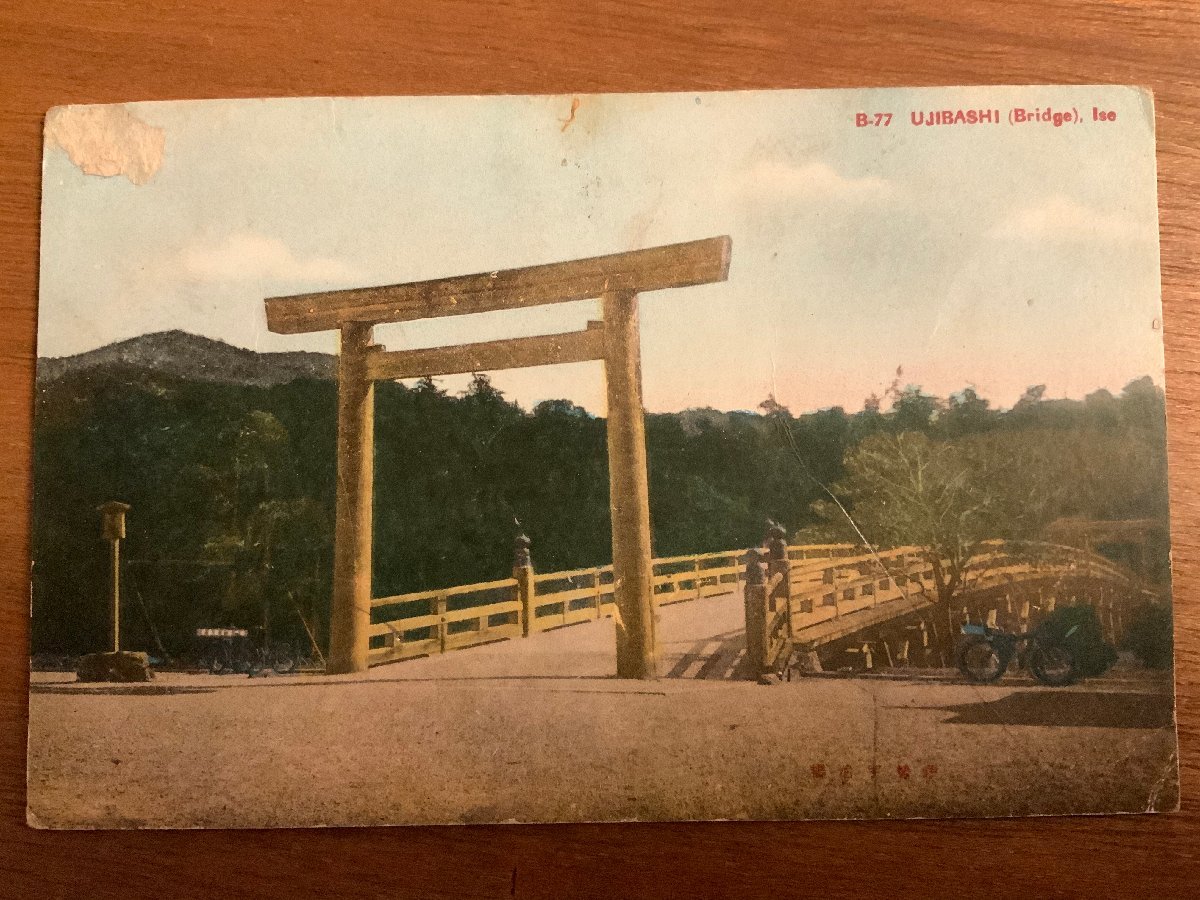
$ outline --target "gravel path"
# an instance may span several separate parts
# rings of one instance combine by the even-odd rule
[[[1067,689],[1047,689],[1016,678],[986,689],[935,677],[905,679],[816,677],[773,686],[704,677],[736,664],[739,636],[729,603],[714,599],[665,610],[662,633],[667,670],[680,676],[649,683],[611,679],[613,634],[608,620],[505,643],[379,668],[361,676],[289,676],[263,679],[165,673],[152,685],[101,687],[69,683],[74,676],[34,673],[30,709],[29,820],[45,827],[247,827],[507,821],[757,819],[1139,811],[1176,805],[1170,679],[1127,669]]]

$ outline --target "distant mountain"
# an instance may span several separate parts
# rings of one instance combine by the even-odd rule
[[[96,370],[131,369],[200,381],[263,387],[279,385],[301,378],[330,379],[336,377],[336,357],[330,354],[302,351],[261,353],[179,330],[143,335],[72,356],[38,359],[37,382],[43,384],[68,376]]]

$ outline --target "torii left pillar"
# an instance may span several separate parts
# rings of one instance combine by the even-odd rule
[[[367,357],[371,353],[373,329],[371,323],[349,322],[342,325],[338,371],[338,403],[337,490],[333,577],[333,601],[331,606],[329,673],[337,674],[366,671],[368,665],[371,607],[374,423],[374,385],[367,372]]]

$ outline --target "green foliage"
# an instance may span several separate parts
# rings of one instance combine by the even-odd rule
[[[938,422],[942,433],[952,437],[980,433],[988,430],[993,424],[995,415],[989,408],[989,401],[979,396],[973,387],[968,386],[960,392],[952,395],[948,398],[944,415]]]
[[[1163,604],[1146,603],[1136,609],[1127,628],[1121,648],[1132,651],[1146,667],[1158,669],[1165,669],[1171,666],[1173,655],[1173,631],[1171,610]]]
[[[111,498],[131,503],[125,561],[123,633],[131,646],[182,651],[191,646],[196,626],[267,627],[273,636],[306,646],[304,619],[323,643],[327,640],[335,490],[336,388],[330,380],[302,379],[267,388],[199,382],[110,366],[40,384],[36,404],[33,638],[35,652],[84,652],[102,645],[106,633],[105,558],[95,507]],[[912,543],[918,535],[943,543],[1031,533],[1053,514],[1119,518],[1165,514],[1165,447],[1161,393],[1147,380],[1132,383],[1119,397],[1047,402],[1034,390],[1010,412],[995,411],[969,388],[943,402],[914,387],[889,392],[892,408],[869,402],[858,414],[834,408],[797,416],[771,400],[757,413],[702,410],[646,417],[654,553],[670,555],[753,546],[762,540],[768,518],[828,539],[846,530],[845,515],[830,503],[830,487],[874,542]],[[483,375],[462,396],[450,396],[428,379],[411,387],[383,382],[376,387],[374,594],[378,596],[504,577],[512,564],[512,538],[521,529],[532,538],[535,566],[544,571],[608,563],[611,557],[605,422],[566,400],[547,400],[528,412],[505,399]],[[945,527],[951,514],[966,527],[955,533]],[[911,484],[913,462],[923,467],[920,485]]]
[[[938,398],[923,393],[919,386],[910,385],[900,392],[893,405],[891,417],[891,427],[898,432],[917,432],[928,433],[934,426],[935,420],[943,406]]]
[[[900,394],[885,427],[848,449],[844,462],[845,475],[831,492],[830,500],[815,503],[814,510],[845,537],[882,546],[915,545],[927,548],[941,602],[947,603],[963,585],[966,564],[985,540],[1030,540],[1058,517],[1105,520],[1150,517],[1166,521],[1165,415],[1162,395],[1147,378],[1129,384],[1118,399],[1105,390],[1092,393],[1083,401],[1043,401],[1044,386],[1031,387],[1009,413],[996,413],[969,387],[943,404],[911,387]]]

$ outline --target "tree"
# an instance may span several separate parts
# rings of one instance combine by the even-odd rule
[[[1146,667],[1157,669],[1166,669],[1171,666],[1173,654],[1173,629],[1171,609],[1167,606],[1154,603],[1144,603],[1133,611],[1131,620],[1122,643],[1122,648],[1133,652]]]
[[[944,413],[938,419],[939,430],[947,436],[953,437],[982,432],[988,430],[994,419],[994,414],[989,409],[989,401],[979,396],[973,387],[968,386],[958,393],[951,394],[947,401]]]
[[[319,620],[318,605],[324,601],[332,548],[328,536],[333,528],[322,508],[312,500],[298,499],[263,501],[252,515],[247,529],[248,543],[243,549],[244,570],[254,573],[259,586],[257,601],[261,610],[264,637],[268,639],[280,632],[295,634],[299,631],[294,627],[281,627],[285,622],[293,624],[292,613],[299,613],[309,625]]]
[[[987,542],[997,539],[1020,539],[1034,536],[1055,514],[1060,492],[1048,446],[1041,440],[1022,441],[1018,446],[989,434],[958,440],[936,440],[916,431],[872,436],[847,453],[845,464],[847,476],[834,491],[841,503],[821,503],[820,512],[831,523],[840,523],[859,540],[877,547],[918,546],[933,572],[937,612],[948,629],[942,640],[948,649],[952,638],[954,600],[968,584],[969,564]]]
[[[1123,389],[1120,395],[1121,418],[1127,425],[1148,429],[1155,434],[1162,434],[1165,438],[1165,397],[1163,391],[1157,387],[1149,376],[1144,376],[1128,383]]]
[[[547,417],[558,416],[574,419],[581,419],[586,420],[592,418],[591,414],[584,408],[567,399],[551,399],[541,401],[535,405],[531,415],[535,417],[543,416]]]
[[[791,413],[789,408],[778,401],[772,392],[766,400],[762,401],[758,406],[764,416],[770,418],[774,417],[791,418]]]
[[[1084,399],[1084,406],[1090,420],[1093,424],[1105,429],[1114,430],[1120,426],[1120,414],[1121,408],[1120,401],[1106,389],[1101,388],[1087,395]]]
[[[232,472],[231,499],[238,515],[244,520],[257,505],[265,499],[276,495],[286,481],[290,481],[293,471],[288,431],[273,413],[260,410],[253,410],[246,414],[236,428],[225,436],[230,460],[227,470]]]
[[[1015,405],[1014,409],[1021,409],[1035,406],[1043,400],[1047,387],[1044,383],[1027,387]]]
[[[290,607],[297,613],[305,606],[310,623],[318,620],[317,605],[329,580],[331,523],[323,506],[310,498],[296,496],[295,463],[288,430],[273,413],[255,409],[248,412],[218,443],[219,454],[214,466],[185,469],[181,480],[186,491],[204,487],[207,501],[191,528],[207,533],[202,554],[207,561],[228,567],[220,612],[225,622],[262,626],[264,638],[270,640],[274,623],[283,622]],[[285,630],[294,634],[300,629],[291,627]]]
[[[936,397],[923,393],[920,386],[910,385],[898,394],[893,404],[890,416],[893,427],[897,432],[918,431],[928,433],[944,403]]]

